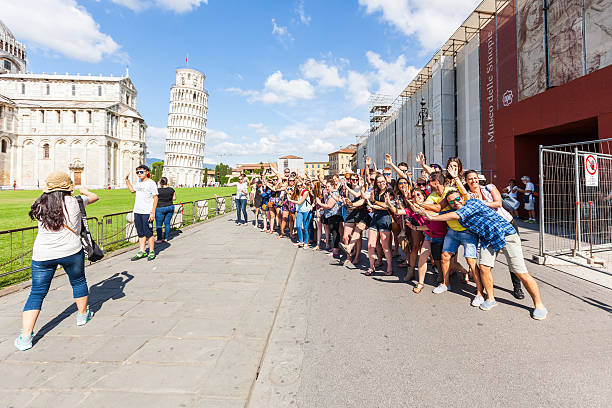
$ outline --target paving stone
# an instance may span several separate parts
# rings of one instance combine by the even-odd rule
[[[12,363],[2,362],[0,365],[0,390],[28,390],[37,389],[44,383],[57,374],[48,364],[32,364]]]
[[[227,344],[227,340],[215,339],[188,339],[166,338],[152,338],[148,342],[129,358],[130,362],[174,363],[191,364],[213,364],[219,357],[223,349]]]
[[[219,398],[205,397],[201,397],[196,399],[194,407],[201,408],[244,408],[246,403],[246,399],[238,398]]]
[[[182,306],[182,302],[155,301],[143,300],[141,303],[125,314],[129,317],[169,317],[175,315]]]
[[[119,336],[117,337],[108,337],[104,343],[99,347],[91,352],[85,359],[86,362],[118,362],[125,361],[149,340],[149,336]]]
[[[53,336],[45,336],[38,339],[35,336],[35,342],[33,348],[22,352],[17,352],[12,354],[7,357],[6,361],[37,362],[45,363],[50,362],[81,362],[94,349],[100,345],[104,340],[103,338],[93,337],[75,337]]]
[[[4,391],[0,390],[0,408],[19,408],[26,407],[29,402],[36,397],[37,393],[34,391]]]
[[[45,382],[40,388],[44,390],[59,390],[70,391],[81,390],[81,394],[85,390],[90,388],[92,384],[118,368],[118,364],[79,363],[74,363],[60,364],[46,364],[47,371],[55,374]]]
[[[150,364],[128,364],[121,366],[97,382],[93,384],[93,389],[104,390],[139,392],[170,393],[176,393],[193,392],[197,391],[200,386],[211,371],[211,366],[162,365]]]
[[[142,407],[169,408],[193,407],[193,401],[195,396],[191,394],[176,394],[142,393],[114,391],[93,391],[87,397],[80,406],[85,407],[108,408],[129,407],[133,407],[137,408]]]
[[[238,319],[216,318],[218,319],[208,318],[183,318],[178,321],[176,325],[167,335],[171,337],[194,338],[228,337],[229,337],[235,334],[238,326]]]
[[[53,390],[55,391],[40,391],[36,397],[27,405],[27,408],[47,408],[55,406],[60,407],[77,407],[81,401],[83,401],[86,396],[82,391],[76,391],[66,392]]]
[[[109,334],[116,335],[141,336],[165,336],[176,324],[176,318],[162,317],[126,317],[116,326],[115,326]]]

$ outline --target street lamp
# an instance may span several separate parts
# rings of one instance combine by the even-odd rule
[[[432,118],[429,114],[428,108],[426,108],[426,103],[423,96],[420,103],[422,108],[418,114],[418,120],[416,124],[416,128],[421,127],[422,131],[422,151],[425,155],[425,122],[432,122]]]

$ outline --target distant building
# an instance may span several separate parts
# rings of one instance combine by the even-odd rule
[[[343,148],[335,152],[329,154],[329,175],[343,174],[347,172],[352,171],[351,161],[356,152],[355,148]]]
[[[256,171],[260,171],[263,168],[264,171],[270,168],[277,169],[277,164],[275,163],[255,163],[251,164],[237,164],[237,169],[238,169],[240,173],[247,172],[248,172],[252,173]]]
[[[313,178],[318,177],[319,174],[325,176],[329,175],[329,167],[327,162],[305,162],[305,172],[309,177]]]
[[[0,21],[0,188],[6,188],[16,182],[18,188],[33,189],[41,188],[48,174],[58,170],[69,173],[75,184],[95,188],[125,186],[124,179],[128,172],[135,179],[135,167],[145,162],[145,139],[146,123],[137,110],[137,91],[127,71],[124,77],[82,75],[67,75],[26,73],[26,57],[25,46],[16,41],[9,29]]]
[[[299,175],[304,175],[305,168],[304,165],[304,159],[297,156],[290,155],[279,158],[277,161],[278,171],[282,174],[285,168],[289,168],[292,172],[296,172]]]

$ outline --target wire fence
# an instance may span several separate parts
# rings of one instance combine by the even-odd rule
[[[607,273],[611,273],[612,251],[612,139],[604,139],[595,141],[540,147],[540,173],[541,193],[539,197],[540,210],[540,255],[547,255],[556,257]]]
[[[0,231],[0,278],[10,275],[29,272],[33,246],[39,227],[31,227]],[[88,225],[92,235],[100,247],[106,252],[110,252],[137,242],[138,238],[134,222],[134,214],[130,211],[103,215],[101,218],[93,217],[88,218]],[[185,226],[191,225],[226,213],[235,210],[235,195],[179,203],[174,205],[174,211],[171,218],[171,226],[172,230],[178,230]],[[5,286],[4,282],[0,281],[0,287]]]

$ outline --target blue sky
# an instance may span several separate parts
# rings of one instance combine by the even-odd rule
[[[329,152],[355,141],[355,136],[368,129],[368,97],[375,92],[396,97],[441,44],[480,1],[474,0],[288,0],[280,1],[220,0],[0,0],[0,17],[28,48],[28,70],[34,72],[82,73],[123,75],[126,64],[138,91],[138,107],[149,127],[147,138],[149,156],[163,158],[170,87],[174,81],[176,68],[185,65],[185,56],[189,54],[189,66],[205,73],[209,99],[206,163],[243,163],[273,160],[282,155],[293,154],[309,160],[326,160]]]

